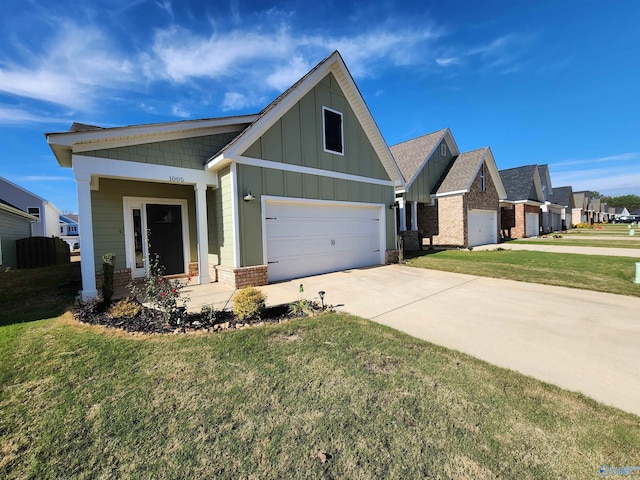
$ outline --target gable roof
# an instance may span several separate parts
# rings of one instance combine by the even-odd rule
[[[232,140],[219,152],[211,157],[204,168],[209,169],[230,163],[237,158],[256,141],[305,95],[323,79],[327,74],[332,73],[336,79],[354,113],[361,125],[391,180],[400,185],[404,183],[402,175],[389,149],[359,90],[338,51],[336,50],[316,66],[291,87],[279,96],[264,109],[251,124]]]
[[[14,215],[19,216],[32,221],[37,221],[38,218],[25,212],[9,203],[1,199],[0,200],[0,211],[6,212]]]
[[[575,208],[580,208],[584,210],[586,210],[588,206],[589,191],[581,191],[577,192],[573,192]]]
[[[567,208],[574,208],[575,204],[571,186],[555,187],[551,197],[551,202],[558,205],[561,205]]]
[[[450,167],[434,193],[435,197],[469,192],[474,181],[475,180],[482,165],[486,164],[488,172],[492,179],[496,188],[499,197],[502,201],[508,197],[503,186],[490,148],[488,146],[468,152],[464,152],[453,159]]]
[[[446,134],[451,132],[448,127],[395,145],[389,148],[401,172],[408,188],[422,170],[429,159],[433,154],[438,146],[445,137]],[[457,148],[454,143],[455,150],[451,149],[454,155],[458,153]]]
[[[18,190],[28,195],[29,195],[36,200],[41,202],[44,204],[49,203],[47,200],[28,190],[2,177],[0,177],[0,183],[4,183],[16,190]]]
[[[500,170],[499,174],[507,194],[507,199],[511,201],[528,201],[545,202],[537,166],[534,164],[504,170]]]

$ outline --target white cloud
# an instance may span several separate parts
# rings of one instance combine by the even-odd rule
[[[227,92],[224,97],[223,103],[222,107],[224,111],[235,110],[239,110],[244,108],[250,104],[249,100],[244,94],[237,92]]]
[[[73,177],[55,176],[50,176],[42,175],[40,176],[28,176],[20,177],[19,181],[32,182],[40,182],[61,181],[74,181]]]
[[[458,57],[441,57],[436,59],[436,63],[440,66],[445,66],[443,67],[460,64],[462,60]]]
[[[625,161],[634,160],[640,158],[640,152],[631,152],[620,154],[590,159],[567,160],[554,163],[552,165],[556,167],[570,166],[590,164],[596,163],[609,162]]]
[[[183,118],[188,118],[190,117],[190,113],[179,104],[176,104],[172,106],[172,114],[178,117]]]
[[[571,185],[574,191],[589,190],[593,190],[598,191],[604,194],[636,194],[640,195],[640,174],[626,166],[619,166],[576,169],[569,171],[556,172],[552,171],[552,180],[554,185]]]
[[[309,71],[311,67],[301,56],[295,56],[285,65],[271,74],[266,79],[266,83],[274,89],[284,91],[292,85]]]
[[[58,118],[45,115],[40,115],[32,111],[28,111],[24,109],[0,107],[0,124],[15,125],[19,125],[35,123],[46,124],[59,123],[64,124],[68,124],[71,122],[66,118]]]

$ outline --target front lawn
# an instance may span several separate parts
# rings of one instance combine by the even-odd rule
[[[572,246],[607,248],[625,248],[638,250],[637,256],[640,260],[640,235],[632,237],[628,239],[619,239],[619,237],[603,236],[586,236],[568,235],[561,238],[555,238],[551,236],[547,238],[540,237],[534,238],[528,238],[515,240],[509,243],[520,244],[547,245]]]
[[[514,251],[497,249],[486,251],[450,250],[438,251],[406,252],[405,259],[409,266],[482,276],[583,289],[625,295],[640,296],[640,284],[633,284],[636,259],[632,258],[530,251]]]
[[[335,314],[259,328],[214,334],[140,337],[76,323],[69,314],[59,319],[0,327],[0,478],[10,478],[425,478],[598,478],[600,466],[636,465],[640,454],[640,418],[541,382],[425,342],[363,319]]]

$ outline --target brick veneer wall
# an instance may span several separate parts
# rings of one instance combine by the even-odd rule
[[[228,266],[218,265],[215,267],[218,282],[230,285],[238,289],[253,286],[260,286],[268,284],[268,270],[267,265],[234,268]]]
[[[397,250],[386,250],[385,253],[385,264],[397,264],[399,261],[399,251]]]
[[[514,204],[515,214],[515,227],[512,228],[511,233],[511,238],[525,238],[526,234],[526,213],[535,213],[539,215],[540,211],[539,207],[534,205],[520,204]]]
[[[131,271],[128,267],[123,269],[118,269],[114,270],[114,286],[124,286],[128,284],[132,280]],[[98,289],[102,288],[103,282],[103,273],[99,271],[96,275],[96,288]]]
[[[189,263],[188,264],[188,274],[191,278],[192,277],[198,276],[199,272],[199,267],[198,262],[191,262]]]
[[[497,224],[497,233],[499,233],[501,223],[500,219],[499,198],[495,185],[487,168],[485,174],[486,188],[484,192],[480,190],[480,174],[477,175],[472,184],[468,193],[440,198],[435,201],[435,205],[418,204],[418,227],[422,234],[425,244],[436,246],[447,246],[468,247],[468,218],[467,213],[469,209],[479,209],[496,211],[498,217]]]

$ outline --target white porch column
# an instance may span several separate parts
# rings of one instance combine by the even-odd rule
[[[208,233],[207,210],[206,195],[207,185],[203,183],[196,183],[194,187],[196,199],[196,218],[197,238],[199,271],[198,284],[207,284],[212,281],[209,274],[208,249]]]
[[[417,216],[418,202],[416,201],[412,201],[411,204],[411,229],[412,231],[416,231],[418,230],[417,225]]]
[[[398,198],[397,201],[399,206],[398,210],[398,214],[400,218],[400,228],[399,226],[400,231],[406,231],[406,217],[405,202],[404,198]]]
[[[92,219],[92,211],[90,189],[90,175],[84,176],[76,176],[76,181],[78,204],[78,224],[80,239],[80,249],[83,260],[81,264],[82,287],[81,296],[82,300],[98,296],[98,292],[96,287],[93,232]]]

